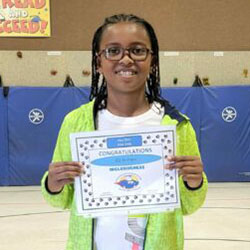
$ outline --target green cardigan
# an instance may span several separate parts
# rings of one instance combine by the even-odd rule
[[[184,247],[183,216],[195,212],[204,202],[207,190],[207,178],[203,172],[203,183],[201,187],[195,190],[191,190],[187,188],[181,177],[179,179],[179,186],[181,201],[181,208],[168,212],[147,215],[148,219],[145,238],[145,250],[182,250]],[[50,205],[64,209],[71,209],[69,228],[69,233],[67,245],[67,250],[92,250],[93,233],[93,219],[81,217],[76,215],[76,205],[74,195],[74,185],[65,185],[62,191],[58,194],[50,194],[47,190],[45,184],[48,172],[46,172],[41,182],[42,188],[42,193],[45,199]],[[93,101],[92,101],[70,112],[65,118],[60,130],[53,157],[52,162],[71,161],[71,155],[69,133],[84,131],[93,131],[95,127],[93,115]],[[171,114],[163,116],[162,125],[176,125],[177,137],[177,155],[194,155],[199,156],[199,150],[197,144],[195,133],[189,120],[178,113],[183,118],[181,122],[176,121],[176,115]]]

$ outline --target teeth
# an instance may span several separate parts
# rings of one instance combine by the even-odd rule
[[[119,71],[118,74],[124,76],[128,76],[136,74],[135,73],[131,71]]]

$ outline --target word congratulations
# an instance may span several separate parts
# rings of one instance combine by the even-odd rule
[[[99,152],[99,156],[108,156],[121,155],[125,155],[138,154],[151,153],[152,151],[152,149],[150,148],[138,148],[134,149],[123,149],[115,150],[101,151]]]

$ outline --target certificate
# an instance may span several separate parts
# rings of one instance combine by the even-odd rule
[[[178,174],[176,170],[168,170],[163,167],[167,162],[167,155],[176,155],[176,130],[175,126],[159,126],[136,129],[125,130],[99,131],[74,133],[70,135],[72,158],[73,161],[83,162],[86,173],[75,179],[75,196],[78,214],[88,217],[94,217],[118,214],[136,214],[153,213],[171,210],[180,207],[180,202],[178,180]]]

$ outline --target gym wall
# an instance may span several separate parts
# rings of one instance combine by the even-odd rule
[[[191,0],[187,1],[175,0],[158,0],[152,1],[142,0],[119,2],[112,0],[108,1],[92,0],[77,0],[73,1],[62,0],[58,1],[51,1],[51,20],[52,34],[50,38],[0,38],[0,71],[5,85],[16,86],[61,86],[67,74],[71,75],[76,85],[81,86],[89,85],[91,77],[81,72],[91,71],[90,62],[91,41],[94,31],[103,22],[104,17],[117,13],[133,13],[143,17],[153,25],[158,37],[161,53],[161,70],[162,86],[189,86],[193,83],[195,75],[199,74],[201,78],[208,78],[211,85],[249,84],[249,77],[246,73],[250,68],[250,35],[249,31],[250,16],[248,12],[250,5],[250,1],[246,0],[210,0]],[[20,50],[24,54],[22,59],[18,58],[15,53]],[[224,56],[214,56],[215,51],[224,51]],[[178,85],[173,84],[173,78],[178,78]],[[54,76],[51,72],[57,72]],[[59,53],[50,53],[55,51]]]

